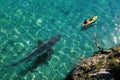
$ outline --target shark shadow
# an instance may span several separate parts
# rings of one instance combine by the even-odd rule
[[[34,57],[35,61],[35,65],[34,63],[32,67],[31,65],[31,68],[25,70],[27,71],[31,70],[37,66],[39,64],[36,64],[40,61],[37,60],[42,60],[40,62],[43,63],[41,62],[46,60],[47,57],[48,59],[48,55],[50,59],[50,55],[52,55],[47,52],[51,52],[53,46],[60,40],[61,36],[60,34],[53,36],[52,36],[52,37],[48,39],[43,41],[39,40],[38,43],[33,49],[30,53],[21,59],[15,62],[13,62],[10,64],[3,67],[4,68],[9,68],[7,69],[12,68],[13,68],[22,63],[33,59]],[[47,53],[49,54],[46,54]]]
[[[38,56],[32,63],[29,67],[19,72],[18,75],[23,76],[27,74],[29,72],[31,72],[38,67],[45,64],[48,64],[48,60],[50,60],[52,55],[54,52],[52,49],[51,50],[47,50],[49,51],[47,52],[41,56]]]

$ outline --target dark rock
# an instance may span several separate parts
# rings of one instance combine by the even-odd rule
[[[88,58],[81,60],[80,63],[76,66],[74,70],[72,70],[66,78],[65,80],[119,80],[120,78],[120,46],[117,46],[113,47],[107,50],[102,50],[102,52],[100,52],[94,53],[96,54]]]

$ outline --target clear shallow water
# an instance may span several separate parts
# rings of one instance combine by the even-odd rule
[[[90,1],[76,0],[43,0],[16,0],[12,1],[6,0],[1,0],[0,7],[0,68],[2,71],[0,73],[0,78],[4,80],[8,79],[8,78],[12,80],[23,80],[21,79],[31,80],[31,78],[35,80],[62,80],[66,75],[74,66],[80,58],[83,58],[88,57],[93,54],[92,52],[96,50],[98,50],[97,49],[94,44],[94,36],[96,35],[100,43],[100,45],[106,49],[112,47],[110,46],[118,45],[120,42],[120,10],[119,6],[120,2],[117,2],[117,0],[111,0],[107,1],[103,0],[94,0]],[[26,73],[27,74],[23,74],[25,69],[26,69],[30,66],[32,62],[31,61],[25,62],[22,64],[17,66],[13,69],[12,70],[4,71],[2,69],[4,65],[8,64],[14,61],[16,61],[20,59],[29,53],[37,43],[38,38],[39,39],[43,40],[55,35],[57,34],[61,34],[62,36],[59,42],[53,47],[54,53],[51,58],[48,62],[46,65],[46,63],[39,66],[31,71]],[[85,19],[95,15],[98,15],[99,17],[97,20],[97,24],[93,25],[92,27],[86,30],[82,31],[81,28],[81,24],[84,20]]]

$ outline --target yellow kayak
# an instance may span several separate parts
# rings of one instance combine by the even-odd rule
[[[94,22],[98,17],[99,16],[93,16],[95,17],[91,17],[90,19],[84,21],[82,25],[84,27],[85,27],[90,24]]]

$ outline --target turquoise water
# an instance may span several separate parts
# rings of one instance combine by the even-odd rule
[[[101,46],[106,49],[110,48],[111,46],[118,45],[120,42],[120,9],[119,7],[120,1],[116,0],[92,0],[87,1],[83,0],[1,0],[0,5],[0,70],[1,68],[0,75],[0,79],[3,80],[32,80],[30,79],[37,80],[63,80],[68,72],[76,65],[80,58],[83,58],[88,57],[93,54],[92,52],[96,50],[97,50],[94,43],[94,36],[97,36],[97,38]],[[43,40],[47,39],[52,36],[56,35],[57,34],[61,34],[61,38],[59,42],[53,47],[54,52],[53,53],[50,60],[43,64],[38,66],[30,71],[26,72],[25,70],[30,67],[31,64],[32,66],[32,61],[25,62],[17,66],[13,69],[10,70],[10,69],[6,71],[2,70],[4,65],[8,64],[14,61],[17,61],[22,58],[26,55],[31,51],[32,51],[33,47],[37,45],[37,40],[39,39]],[[81,30],[81,25],[84,20],[85,19],[96,15],[100,16],[99,17],[96,23],[89,28],[85,30]]]

